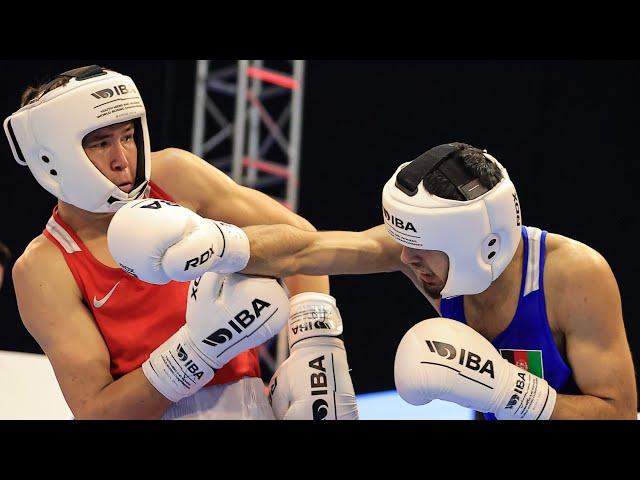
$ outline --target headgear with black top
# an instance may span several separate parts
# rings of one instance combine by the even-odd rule
[[[401,165],[383,188],[382,198],[384,221],[390,235],[402,245],[413,249],[436,250],[446,253],[449,259],[449,270],[447,279],[441,293],[442,297],[477,294],[487,289],[490,285],[505,269],[515,254],[521,237],[522,218],[516,191],[505,168],[491,155],[483,151],[483,155],[498,166],[503,177],[491,190],[483,185],[464,168],[461,153],[472,146],[461,143],[449,143],[432,148],[412,161]],[[466,200],[447,199],[433,195],[426,189],[426,176],[436,170],[440,171]]]

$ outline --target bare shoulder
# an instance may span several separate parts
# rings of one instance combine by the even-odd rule
[[[592,276],[610,271],[610,267],[604,257],[593,248],[581,242],[561,235],[548,233],[546,243],[545,276],[545,282],[565,282],[569,288],[580,283],[580,281],[587,280],[591,283],[595,280]]]
[[[41,234],[30,242],[23,253],[16,261],[13,268],[13,273],[14,281],[17,276],[19,280],[23,281],[35,276],[42,277],[55,276],[59,275],[60,270],[69,270],[61,252],[51,241]]]
[[[151,173],[152,171],[151,179],[157,183],[180,171],[188,161],[189,152],[176,148],[166,148],[166,149],[154,152],[151,153]]]
[[[583,323],[587,317],[604,322],[612,316],[607,313],[619,310],[620,301],[618,287],[613,273],[606,259],[592,247],[573,239],[555,234],[548,234],[546,244],[547,252],[545,260],[545,295],[548,305],[561,321],[564,330],[571,328],[577,322]]]
[[[168,148],[157,152],[152,152],[151,157],[151,180],[177,202],[193,210],[195,206],[190,198],[189,189],[190,191],[191,177],[190,172],[192,168],[186,151],[174,148]]]
[[[23,321],[27,325],[41,317],[35,313],[48,309],[48,303],[55,301],[63,305],[67,305],[71,303],[81,302],[82,295],[59,249],[48,239],[43,234],[31,241],[23,253],[16,261],[13,267],[12,274],[18,305]],[[42,294],[43,289],[48,290],[50,286],[55,286],[55,295],[50,296]]]
[[[206,196],[214,192],[218,193],[232,182],[227,176],[214,167],[190,152],[176,148],[168,148],[151,154],[151,180],[180,204],[195,211],[199,211]]]

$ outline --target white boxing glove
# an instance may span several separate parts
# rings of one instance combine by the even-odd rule
[[[244,269],[248,263],[250,251],[249,240],[243,230],[236,226],[204,218],[194,212],[175,203],[157,199],[146,199],[126,204],[116,212],[110,223],[107,234],[108,247],[112,256],[124,270],[143,281],[154,284],[167,284],[170,280],[191,281],[207,272],[230,273]]]
[[[287,294],[278,281],[269,278],[232,274],[208,273],[190,283],[187,303],[186,324],[152,353],[141,368],[152,385],[167,398],[175,402],[198,391],[213,378],[215,372],[240,353],[260,345],[275,335],[286,325],[289,309]]]
[[[400,396],[411,405],[422,405],[436,399],[454,402],[462,406],[482,412],[491,412],[499,419],[548,420],[552,414],[556,400],[556,391],[544,380],[510,363],[500,355],[491,343],[474,330],[461,322],[444,318],[432,318],[416,324],[404,335],[396,352],[394,371],[396,388]]]
[[[308,419],[318,420],[327,419],[358,419],[358,410],[343,341],[339,337],[342,332],[342,320],[334,298],[329,295],[318,293],[301,293],[290,298],[291,312],[288,324],[288,337],[290,349],[290,355],[280,366],[272,378],[269,387],[271,404],[277,419],[293,420]]]

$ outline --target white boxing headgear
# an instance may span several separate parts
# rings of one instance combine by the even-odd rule
[[[434,147],[412,161],[400,166],[384,187],[382,197],[384,221],[390,235],[399,243],[409,248],[441,251],[447,254],[449,259],[449,271],[447,280],[441,293],[442,297],[477,294],[487,289],[490,285],[504,270],[515,255],[521,236],[521,213],[517,194],[505,168],[493,157],[484,151],[484,156],[499,167],[503,177],[493,188],[488,189],[462,167],[460,153],[471,146],[459,143],[452,143]],[[425,176],[438,169],[455,187],[466,200],[447,199],[430,194],[425,187]]]
[[[137,88],[130,77],[93,65],[63,73],[58,77],[69,77],[68,83],[44,93],[5,119],[4,129],[17,162],[28,166],[38,182],[58,199],[90,212],[114,212],[126,202],[145,196],[149,191],[150,167],[150,147],[145,108]],[[109,125],[133,120],[135,125],[135,139],[138,153],[136,178],[131,192],[127,194],[100,172],[89,159],[82,146],[82,140],[90,132]]]

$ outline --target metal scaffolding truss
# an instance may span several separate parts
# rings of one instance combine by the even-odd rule
[[[234,62],[199,60],[197,64],[192,139],[192,151],[218,168],[228,173],[237,183],[264,191],[294,211],[297,211],[303,88],[304,60],[279,61],[255,60],[241,60]]]
[[[197,60],[192,138],[192,152],[228,174],[238,183],[265,192],[296,213],[298,204],[300,149],[301,138],[304,61],[300,60],[269,61],[264,60],[215,61]],[[259,349],[260,357],[272,374],[288,355],[286,328],[279,335]]]

